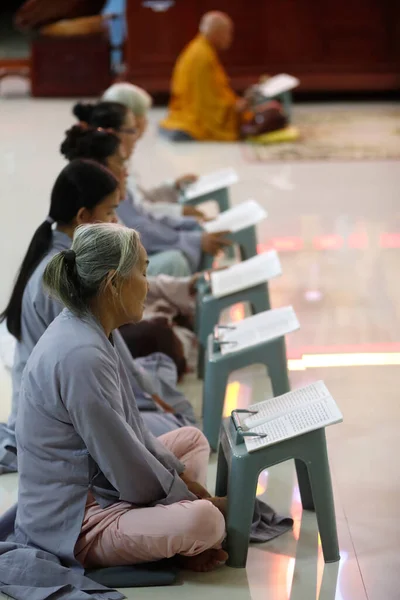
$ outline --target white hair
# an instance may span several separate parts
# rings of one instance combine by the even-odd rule
[[[145,115],[152,105],[152,98],[145,90],[135,85],[125,82],[127,83],[116,83],[109,87],[104,93],[101,99],[103,101],[117,102],[127,107],[132,111],[134,115],[139,117]]]
[[[71,250],[63,251],[55,255],[48,264],[44,272],[43,280],[45,287],[53,297],[76,314],[83,315],[89,313],[89,301],[100,293],[108,281],[116,280],[120,283],[129,276],[132,270],[138,263],[140,254],[140,236],[135,230],[117,224],[103,223],[81,225],[75,230]],[[114,272],[113,277],[109,279],[110,272]]]

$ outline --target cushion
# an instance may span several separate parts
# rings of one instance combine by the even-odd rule
[[[298,128],[293,126],[288,126],[288,127],[268,133],[262,134],[258,136],[250,136],[246,139],[250,142],[256,144],[264,145],[276,143],[291,142],[297,141],[300,137],[300,132]]]
[[[177,580],[178,571],[167,561],[159,561],[154,563],[148,563],[132,566],[124,566],[95,569],[86,570],[85,575],[94,581],[107,587],[115,588],[147,587],[172,585]]]

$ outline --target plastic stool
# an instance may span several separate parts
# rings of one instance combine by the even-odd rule
[[[197,289],[195,329],[199,343],[198,362],[198,377],[203,378],[205,348],[206,348],[208,336],[213,332],[215,326],[218,324],[221,312],[227,308],[237,303],[248,302],[250,305],[251,314],[253,315],[270,309],[270,301],[268,284],[267,282],[218,298],[214,297],[210,291],[210,284],[203,279],[198,282]]]
[[[202,195],[191,199],[186,199],[184,193],[180,196],[179,201],[181,204],[192,205],[197,205],[209,201],[215,201],[218,205],[220,213],[225,211],[230,208],[229,194],[229,188],[221,188],[221,189],[211,192]]]
[[[240,351],[222,354],[216,341],[212,334],[208,337],[205,361],[205,369],[203,391],[203,431],[212,449],[216,450],[218,446],[218,438],[222,417],[226,389],[230,373],[253,364],[264,364],[268,370],[274,396],[278,396],[290,391],[290,387],[287,369],[286,347],[284,336],[249,347]]]
[[[251,226],[236,232],[227,234],[225,238],[232,240],[233,243],[239,247],[240,259],[245,260],[251,258],[257,254],[257,239],[255,226]],[[212,268],[214,260],[214,256],[207,254],[203,254],[200,270],[208,270]],[[229,253],[231,247],[227,247],[227,252]]]
[[[226,524],[227,528],[227,551],[229,555],[228,566],[242,568],[246,565],[249,540],[258,478],[261,471],[271,466],[291,459],[295,459],[303,510],[315,510],[317,519],[325,562],[335,562],[340,560],[331,480],[324,428],[262,448],[249,454],[244,443],[237,443],[237,431],[231,417],[223,421],[221,429],[221,442],[219,450],[216,489],[216,496],[228,496],[228,503]]]

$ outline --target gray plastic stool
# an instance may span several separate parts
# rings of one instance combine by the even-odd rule
[[[184,191],[179,200],[180,204],[193,205],[197,205],[209,201],[216,201],[218,205],[220,213],[225,211],[230,208],[229,194],[229,188],[225,187],[215,191],[204,194],[195,198],[190,199],[186,199]]]
[[[219,448],[216,492],[217,496],[228,496],[227,522],[227,551],[229,555],[228,565],[232,567],[243,568],[246,564],[251,524],[253,515],[258,477],[264,469],[288,460],[295,459],[303,510],[315,510],[317,519],[325,562],[335,562],[340,559],[331,479],[324,428],[262,448],[252,453],[247,452],[245,444],[237,440],[237,431],[231,417],[223,421],[221,428],[221,443]]]
[[[257,254],[257,239],[255,226],[252,226],[236,232],[227,234],[225,238],[232,240],[233,244],[238,246],[239,248],[240,259],[243,261],[253,257]],[[214,256],[204,253],[200,270],[202,271],[211,269],[214,261]],[[231,246],[225,249],[229,257],[231,254]]]
[[[230,373],[253,364],[264,364],[268,371],[272,386],[274,396],[278,396],[290,391],[290,387],[287,369],[286,347],[284,336],[249,347],[239,351],[225,354],[221,353],[218,343],[211,334],[208,338],[205,360],[205,367],[203,391],[203,431],[212,449],[216,450],[218,446],[218,438],[222,419],[224,402],[227,384]]]
[[[210,284],[202,278],[197,285],[196,308],[195,329],[198,339],[199,344],[198,359],[198,377],[202,378],[204,374],[204,359],[208,336],[213,332],[214,328],[218,323],[222,311],[238,303],[248,302],[250,305],[251,316],[270,309],[270,301],[268,283],[266,282],[228,295],[223,297],[217,298],[212,295]]]

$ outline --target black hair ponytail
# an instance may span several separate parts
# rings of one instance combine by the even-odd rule
[[[34,234],[21,266],[8,304],[6,308],[0,315],[0,322],[6,321],[8,330],[17,340],[21,340],[21,315],[23,294],[28,281],[31,275],[42,259],[48,252],[51,246],[52,238],[52,228],[51,219],[47,218],[37,229]]]
[[[74,160],[63,169],[57,178],[52,190],[49,216],[38,228],[34,234],[21,266],[7,307],[0,315],[0,322],[6,320],[8,330],[17,340],[21,340],[21,317],[23,296],[25,288],[32,274],[43,258],[50,250],[52,242],[52,223],[56,222],[62,225],[68,225],[73,221],[81,207],[91,210],[117,189],[119,185],[118,181],[109,170],[97,163],[89,160]]]

